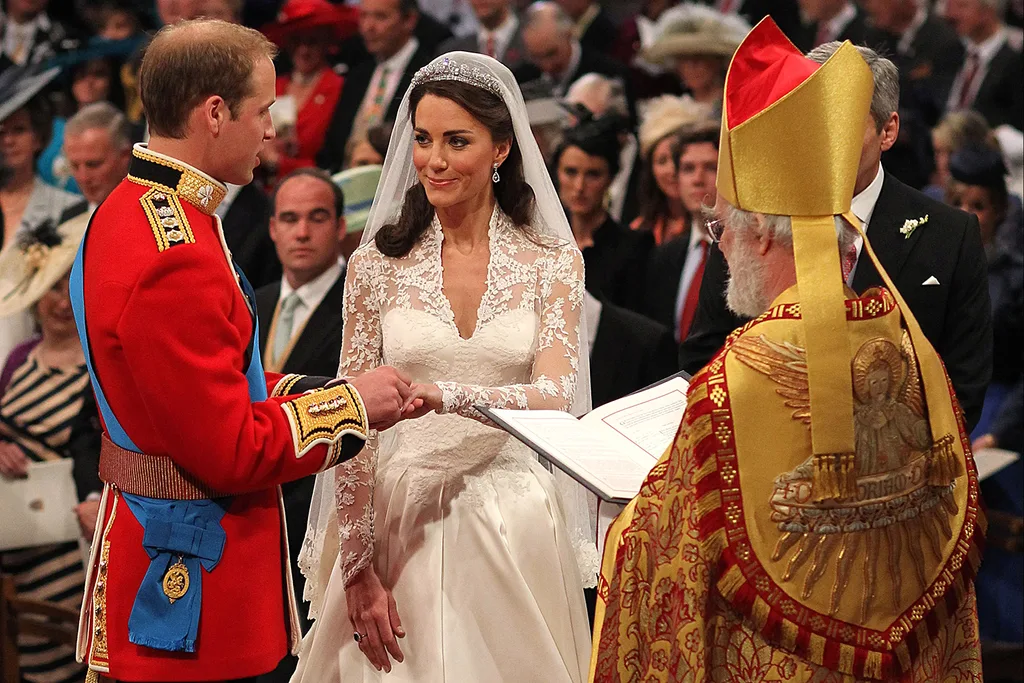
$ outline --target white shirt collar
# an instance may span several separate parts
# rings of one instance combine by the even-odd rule
[[[581,44],[577,39],[573,39],[571,45],[571,55],[569,63],[564,73],[560,75],[561,81],[556,85],[563,91],[559,94],[564,94],[572,83],[571,79],[578,69],[580,64],[582,52]]]
[[[388,68],[391,73],[404,73],[413,55],[419,47],[419,43],[417,38],[413,35],[401,49],[389,58],[383,61],[378,63],[378,69]]]
[[[851,207],[852,213],[858,217],[866,228],[867,224],[869,223],[882,188],[884,177],[884,173],[880,163],[875,176],[866,188],[852,198]]]
[[[478,33],[479,50],[485,51],[488,36],[493,34],[496,45],[496,53],[499,57],[504,55],[514,36],[519,26],[519,21],[514,12],[510,8],[504,22],[492,31],[485,28],[481,27]]]
[[[847,26],[856,16],[856,10],[852,2],[847,2],[840,11],[831,19],[825,22],[828,34],[832,40],[837,40]]]
[[[902,54],[906,54],[910,49],[913,42],[919,30],[928,17],[927,9],[922,5],[917,11],[911,22],[900,38],[897,44],[897,51]]]
[[[701,242],[711,242],[710,237],[706,232],[701,217],[694,217],[691,222],[691,227],[689,237],[689,244],[688,251],[692,253]]]
[[[316,309],[341,274],[341,267],[340,263],[334,263],[319,276],[295,289],[290,286],[286,278],[282,276],[279,300],[283,300],[291,294],[296,293],[303,304],[310,313]]]
[[[986,67],[1005,43],[1007,38],[1005,29],[1002,27],[991,36],[982,42],[978,44],[968,41],[968,50],[977,53],[980,59],[981,65]]]

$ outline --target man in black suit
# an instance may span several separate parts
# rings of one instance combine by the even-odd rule
[[[515,70],[525,58],[525,48],[522,38],[522,26],[518,17],[513,9],[511,0],[469,0],[480,26],[475,34],[453,38],[443,43],[438,50],[438,54],[456,51],[474,52],[491,56],[504,64],[511,70]]]
[[[862,220],[876,254],[945,364],[970,429],[979,418],[992,367],[992,323],[987,278],[987,266],[977,218],[933,200],[897,180],[880,166],[881,152],[891,147],[899,132],[899,82],[894,65],[867,48],[860,48],[874,75],[875,86],[851,211]],[[729,274],[719,249],[713,249],[705,269],[696,316],[690,334],[680,348],[680,368],[692,373],[706,364],[731,332],[745,321],[727,309],[724,295]],[[860,249],[844,256],[852,260],[852,275],[848,282],[856,292],[883,285],[881,278],[868,258],[860,258]],[[813,50],[808,56],[822,64],[840,45],[829,43]],[[913,220],[918,220],[917,228],[910,228]]]
[[[421,44],[414,34],[419,17],[415,0],[362,0],[360,7],[359,32],[374,60],[361,63],[349,72],[326,134],[324,143],[316,159],[318,166],[337,173],[343,167],[349,141],[363,136],[370,127],[396,118],[399,106],[415,72],[434,57],[434,49]]]
[[[554,2],[537,2],[530,6],[524,16],[523,39],[526,50],[526,63],[513,71],[520,84],[538,80],[547,81],[553,95],[560,97],[565,95],[570,85],[587,73],[595,73],[619,80],[622,84],[630,109],[631,119],[635,119],[635,111],[626,68],[615,60],[605,56],[599,51],[583,45],[573,36],[573,20]]]
[[[794,39],[794,44],[805,52],[827,42],[848,40],[857,45],[866,44],[870,32],[864,12],[852,0],[799,0],[800,9],[805,20],[802,24],[799,33]]]
[[[899,114],[900,118],[900,137],[882,158],[887,170],[905,183],[919,189],[927,184],[931,171],[930,132],[944,113],[951,88],[964,59],[964,48],[954,30],[943,20],[929,13],[925,0],[868,0],[864,5],[870,22],[875,29],[865,42],[868,46],[889,55],[899,70],[901,94]]]
[[[766,16],[771,16],[780,29],[788,37],[795,42],[801,31],[800,9],[797,0],[701,0],[703,4],[709,5],[725,14],[736,14],[742,17],[752,26],[756,25]]]
[[[253,287],[258,288],[280,279],[282,270],[269,233],[269,223],[271,216],[271,203],[264,190],[256,183],[242,186],[228,184],[228,193],[215,212],[221,217],[225,240],[236,263],[242,268]]]
[[[587,46],[598,51],[608,51],[618,38],[618,29],[601,3],[594,0],[557,0],[559,5],[574,22],[574,34],[583,46]]]
[[[953,85],[947,105],[951,111],[966,108],[982,113],[992,128],[1007,124],[1024,131],[1024,79],[1022,54],[1009,44],[1006,30],[998,10],[1001,3],[994,0],[949,0],[946,9],[946,16],[957,32],[967,43],[967,57]]]
[[[344,270],[339,261],[341,240],[345,236],[344,197],[341,190],[323,170],[314,168],[300,168],[285,176],[278,185],[272,198],[273,214],[270,224],[270,233],[283,269],[283,278],[255,291],[263,363],[268,371],[330,377],[337,374],[342,338],[342,306]],[[305,604],[301,599],[304,580],[298,568],[297,557],[303,541],[315,478],[308,477],[282,486],[286,512],[286,525],[295,588],[303,632],[309,628]],[[264,683],[286,683],[295,667],[296,659],[288,656],[275,671],[260,679]]]
[[[81,41],[72,34],[64,24],[50,17],[47,12],[48,0],[6,0],[6,11],[0,8],[0,74],[13,64],[20,66],[40,63],[52,57],[57,53],[77,49]]]
[[[632,393],[677,372],[677,345],[668,329],[642,315],[607,302],[602,302],[586,291],[585,296],[585,308],[590,339],[591,395],[594,408]]]

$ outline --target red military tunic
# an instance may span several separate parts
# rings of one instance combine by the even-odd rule
[[[96,210],[84,245],[83,300],[93,368],[114,416],[143,455],[123,451],[114,459],[106,448],[101,459],[101,475],[107,483],[94,542],[79,640],[79,655],[92,669],[122,681],[191,681],[235,679],[269,672],[298,641],[279,484],[319,472],[359,452],[368,428],[364,407],[353,387],[344,385],[302,393],[325,384],[325,379],[266,374],[268,400],[252,402],[245,373],[255,320],[235,276],[214,209],[225,194],[224,185],[185,164],[136,146],[129,175]],[[173,652],[131,644],[128,632],[129,616],[150,560],[142,544],[143,528],[121,496],[123,491],[154,498],[178,498],[168,493],[191,485],[232,499],[221,522],[226,538],[221,559],[212,571],[202,570],[202,598],[195,653]]]

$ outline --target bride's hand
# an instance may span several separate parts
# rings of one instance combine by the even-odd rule
[[[428,384],[413,384],[411,388],[411,392],[406,404],[407,407],[415,401],[417,401],[421,404],[410,414],[405,414],[402,416],[406,419],[419,417],[431,411],[441,411],[443,407],[443,398],[440,388],[435,384],[432,383]]]
[[[390,591],[384,588],[372,565],[365,568],[355,575],[345,590],[350,621],[357,635],[358,647],[376,669],[390,672],[391,664],[388,654],[398,662],[405,660],[396,638],[403,638],[405,633],[400,621],[395,601]]]

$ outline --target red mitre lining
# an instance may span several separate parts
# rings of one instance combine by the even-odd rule
[[[770,17],[765,17],[748,34],[734,55],[726,81],[725,104],[728,128],[734,129],[789,93],[810,76],[820,65],[804,56],[783,33]]]

